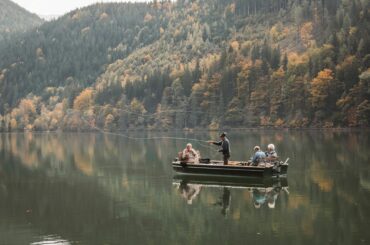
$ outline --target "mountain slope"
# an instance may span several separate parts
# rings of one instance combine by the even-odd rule
[[[159,29],[155,25],[150,28],[158,30],[144,40],[138,40],[141,31],[146,24],[144,20],[145,14],[151,11],[145,4],[115,4],[100,4],[74,11],[54,21],[48,22],[38,28],[37,32],[32,32],[19,38],[14,39],[0,46],[1,56],[0,66],[3,70],[4,77],[1,92],[4,104],[7,103],[12,107],[17,103],[18,99],[30,93],[39,94],[48,86],[65,87],[70,91],[65,95],[73,97],[74,89],[88,86],[95,82],[96,77],[103,71],[105,66],[113,59],[126,56],[139,45],[144,45],[159,36]],[[125,42],[126,49],[122,50],[116,47],[121,42]]]
[[[306,0],[289,1],[285,0],[198,0],[189,1],[124,4],[99,4],[71,12],[55,21],[42,25],[37,32],[27,34],[0,46],[0,114],[4,115],[0,120],[3,130],[101,129],[112,130],[134,128],[203,128],[218,129],[224,127],[311,127],[370,126],[370,17],[368,1],[327,0],[321,2]]]
[[[9,0],[0,0],[0,36],[21,31],[25,31],[42,24],[43,20],[38,17],[37,15],[29,13],[28,11],[19,6],[13,2]]]

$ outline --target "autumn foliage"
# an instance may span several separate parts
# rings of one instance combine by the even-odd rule
[[[369,88],[370,42],[367,30],[370,22],[369,4],[363,1],[326,0],[319,4],[310,0],[276,1],[272,0],[254,1],[225,0],[185,1],[156,1],[152,3],[121,3],[101,4],[74,11],[53,22],[53,28],[46,24],[41,26],[37,32],[0,45],[0,130],[98,130],[209,128],[213,130],[226,127],[368,127],[370,119],[370,92]]]

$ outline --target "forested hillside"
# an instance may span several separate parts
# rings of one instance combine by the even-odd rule
[[[16,4],[9,0],[0,0],[0,41],[3,40],[7,36],[13,33],[21,31],[25,31],[33,28],[42,24],[44,22],[36,15],[30,13]]]
[[[121,3],[99,4],[74,11],[54,21],[46,23],[35,31],[0,44],[0,125],[3,130],[87,130],[91,129],[122,130],[133,128],[163,129],[245,127],[365,127],[370,125],[370,0],[180,0],[174,3],[168,1],[148,3]]]

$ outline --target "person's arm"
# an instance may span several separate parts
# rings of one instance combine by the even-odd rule
[[[217,142],[215,141],[206,141],[210,144],[218,145],[218,146],[222,145],[222,141]]]
[[[186,157],[186,150],[185,148],[182,152],[182,159],[185,159]]]
[[[192,149],[192,152],[195,158],[199,158],[198,154],[196,150]]]

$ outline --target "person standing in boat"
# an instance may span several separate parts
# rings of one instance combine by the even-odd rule
[[[217,142],[213,141],[208,141],[208,143],[216,145],[221,146],[221,149],[218,151],[220,152],[224,155],[223,156],[224,165],[228,165],[228,162],[231,155],[229,154],[231,153],[230,148],[230,143],[228,139],[226,138],[226,134],[224,131],[220,136],[221,141]]]
[[[276,161],[278,158],[278,156],[275,150],[275,148],[274,144],[269,144],[267,147],[267,151],[265,153],[267,162],[268,161]]]

